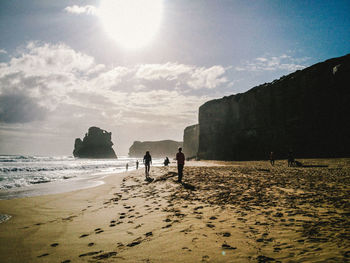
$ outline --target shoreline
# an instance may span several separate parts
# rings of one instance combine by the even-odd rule
[[[177,175],[175,166],[165,167],[152,167],[151,176],[155,180],[151,183],[144,181],[144,169],[105,177],[105,184],[92,188],[57,194],[0,201],[0,214],[5,211],[13,217],[0,225],[0,252],[4,262],[130,262],[280,262],[299,261],[345,262],[350,259],[350,218],[350,198],[347,194],[350,190],[350,159],[326,160],[304,160],[309,165],[328,165],[327,167],[287,168],[285,161],[277,161],[273,168],[267,161],[251,162],[187,162],[184,172],[184,184],[176,183]]]

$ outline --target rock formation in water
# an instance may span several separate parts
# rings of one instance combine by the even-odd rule
[[[244,93],[210,101],[201,106],[199,110],[199,145],[198,154],[200,158],[206,159],[229,160],[243,160],[266,159],[270,151],[274,151],[277,158],[285,158],[289,150],[293,151],[295,156],[299,158],[326,157],[341,157],[350,156],[350,55],[328,60],[298,71],[267,84],[260,85]]]
[[[171,159],[175,156],[178,151],[178,147],[182,147],[183,143],[171,140],[164,140],[162,141],[145,141],[143,142],[139,141],[135,141],[131,147],[129,149],[129,156],[132,157],[142,157],[144,156],[146,151],[150,151],[151,156],[154,157],[161,157],[163,158],[167,156]]]
[[[197,157],[199,138],[199,125],[197,124],[195,125],[189,126],[185,128],[184,132],[183,141],[183,151],[186,157],[187,158],[192,159],[190,158],[195,158]]]
[[[83,141],[79,138],[75,139],[75,144],[73,153],[74,157],[87,158],[117,158],[117,157],[112,147],[113,145],[111,138],[111,132],[108,132],[97,127],[90,127],[84,137]]]

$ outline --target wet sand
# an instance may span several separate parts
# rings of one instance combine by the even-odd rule
[[[177,184],[176,166],[152,168],[151,175],[155,180],[150,183],[144,180],[143,169],[104,178],[106,183],[97,187],[60,194],[0,201],[0,213],[11,215],[12,219],[0,224],[0,248],[1,262],[350,262],[350,159],[335,159],[319,160],[300,160],[308,167],[286,167],[286,161],[276,161],[274,168],[267,161],[255,162],[190,162],[184,168],[184,184]]]

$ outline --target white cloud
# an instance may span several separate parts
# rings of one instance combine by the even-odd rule
[[[7,54],[7,51],[3,49],[0,49],[0,54]]]
[[[68,139],[65,145],[56,145],[60,148],[71,151],[75,136],[82,136],[89,126],[95,125],[111,131],[125,134],[116,148],[123,147],[124,153],[134,140],[181,139],[184,127],[197,123],[198,107],[208,100],[214,99],[214,95],[206,95],[211,88],[220,92],[220,88],[225,87],[229,84],[226,77],[226,69],[220,65],[215,65],[211,67],[202,67],[172,62],[161,64],[143,64],[127,66],[112,66],[96,63],[93,57],[77,51],[62,43],[54,44],[31,42],[16,55],[12,55],[10,61],[0,64],[0,133],[6,129],[20,124],[22,140],[26,140],[27,132],[40,134],[45,130],[45,136],[64,136],[58,132],[65,133]],[[6,138],[11,139],[8,133]]]
[[[199,89],[205,87],[209,89],[212,89],[217,87],[221,84],[226,83],[228,80],[223,76],[225,73],[225,69],[221,66],[214,66],[210,68],[200,68],[196,69],[192,75],[192,77],[188,82],[189,86],[194,88],[195,89]]]
[[[236,72],[237,71],[276,71],[281,70],[289,72],[291,72],[305,68],[305,66],[301,62],[305,62],[305,58],[294,58],[288,55],[284,54],[283,54],[279,56],[259,57],[257,58],[252,61],[248,61],[242,65],[240,66],[235,67]]]
[[[80,14],[95,15],[97,14],[97,9],[96,7],[91,5],[87,5],[83,6],[73,5],[74,6],[69,6],[64,9],[64,11],[68,13],[80,15]]]
[[[136,73],[136,77],[140,79],[151,80],[158,80],[162,79],[169,80],[173,80],[178,79],[183,75],[192,74],[196,67],[177,63],[168,63],[170,62],[163,64],[155,64],[139,65]]]
[[[24,96],[23,101],[28,101],[28,105],[33,105],[41,119],[45,116],[50,116],[49,112],[54,112],[64,105],[77,108],[79,112],[71,112],[75,116],[87,116],[87,112],[92,110],[105,113],[105,116],[119,116],[119,123],[130,122],[141,123],[145,121],[145,116],[161,116],[160,122],[172,123],[172,119],[177,119],[181,116],[183,124],[197,118],[195,113],[200,105],[211,97],[192,93],[192,89],[197,91],[217,88],[228,82],[225,76],[226,71],[224,67],[217,65],[210,67],[201,67],[170,62],[162,64],[143,64],[124,67],[120,66],[114,67],[96,63],[93,57],[77,51],[62,43],[58,44],[53,44],[34,42],[30,42],[17,57],[12,57],[9,62],[0,64],[0,96]],[[6,121],[10,118],[7,111],[11,108],[4,108],[0,114],[7,114]],[[163,120],[164,115],[170,117]],[[129,116],[126,121],[123,116]],[[44,112],[39,114],[39,110]]]

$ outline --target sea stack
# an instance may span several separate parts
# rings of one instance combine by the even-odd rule
[[[111,137],[112,133],[101,129],[97,127],[90,127],[85,135],[84,139],[76,138],[75,141],[74,149],[73,153],[74,157],[85,158],[117,158],[117,157],[112,147],[114,143],[111,141]]]

